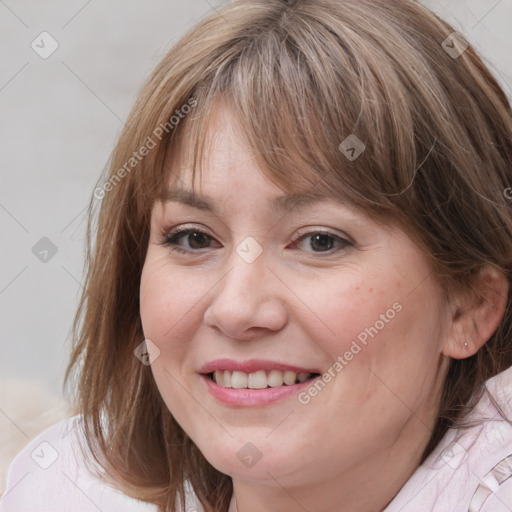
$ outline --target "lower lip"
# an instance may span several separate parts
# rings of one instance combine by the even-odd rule
[[[217,385],[208,375],[200,375],[205,383],[210,393],[219,401],[227,405],[243,407],[250,406],[261,406],[276,402],[297,394],[303,389],[308,387],[314,383],[319,376],[301,383],[287,386],[285,385],[274,388],[270,387],[262,389],[242,389],[228,388]]]

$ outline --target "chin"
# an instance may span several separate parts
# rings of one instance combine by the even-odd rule
[[[276,451],[278,445],[284,450],[283,444],[276,438],[272,444],[263,438],[269,434],[267,429],[263,435],[260,431],[259,436],[254,436],[255,441],[250,441],[251,436],[244,436],[243,440],[229,437],[227,433],[222,441],[214,446],[205,446],[201,444],[197,445],[210,464],[219,471],[232,477],[244,480],[268,480],[269,478],[289,472],[290,468],[297,467],[294,461],[284,453]],[[291,450],[287,449],[288,455]]]

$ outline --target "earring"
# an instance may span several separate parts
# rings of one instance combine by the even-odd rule
[[[467,349],[468,347],[469,346],[467,341],[465,341],[464,344],[464,348]]]

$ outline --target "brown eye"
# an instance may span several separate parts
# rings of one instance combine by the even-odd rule
[[[316,234],[311,237],[310,246],[314,249],[320,251],[327,251],[331,249],[334,245],[335,241],[333,237],[324,233],[320,234]]]
[[[190,247],[197,249],[204,248],[203,246],[205,242],[209,237],[203,233],[201,232],[191,232],[186,235],[186,236],[189,243]]]
[[[193,252],[197,250],[208,248],[213,238],[203,231],[196,229],[183,229],[179,230],[175,230],[164,236],[163,245],[171,247],[171,249],[180,252]],[[183,245],[182,241],[186,242]]]
[[[344,239],[339,236],[332,233],[324,232],[310,232],[299,237],[294,243],[294,245],[303,244],[303,249],[307,252],[311,251],[315,253],[330,252],[336,252],[336,251],[352,245],[348,240]],[[304,241],[309,239],[309,243],[305,245]]]

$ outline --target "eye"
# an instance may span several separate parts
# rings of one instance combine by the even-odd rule
[[[302,243],[304,245],[305,240],[310,239],[309,244],[305,244],[316,253],[333,253],[353,245],[352,243],[338,235],[325,231],[311,231],[301,235],[293,242],[294,247]],[[307,251],[307,249],[302,249]]]
[[[197,250],[208,248],[210,243],[213,239],[205,232],[196,228],[179,228],[163,235],[162,245],[170,247],[174,251],[185,253],[193,252]],[[185,241],[186,245],[184,246],[179,242]]]
[[[181,227],[173,230],[168,233],[163,234],[163,239],[161,244],[168,247],[173,251],[184,253],[191,253],[212,247],[210,244],[214,239],[204,231],[196,228],[186,228]],[[302,245],[301,251],[309,252],[309,249],[316,253],[327,253],[331,254],[353,245],[352,243],[338,235],[325,231],[311,231],[299,235],[291,244],[292,248]],[[304,243],[308,239],[310,239],[309,244]],[[215,246],[220,248],[220,245]]]

